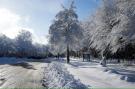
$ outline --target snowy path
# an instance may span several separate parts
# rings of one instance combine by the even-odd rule
[[[125,88],[125,87],[129,88],[129,87],[133,88],[134,87],[135,89],[135,82],[128,82],[124,80],[119,79],[121,78],[121,75],[115,73],[105,72],[106,69],[111,69],[109,68],[104,68],[99,66],[98,63],[93,63],[95,62],[90,63],[86,62],[72,61],[71,64],[65,64],[66,68],[67,67],[69,72],[74,75],[76,79],[80,79],[83,84],[84,82],[84,84],[89,86],[90,87],[97,88],[104,87],[102,88],[106,87],[113,88],[111,87],[115,88],[119,88],[117,87],[121,88],[121,87]],[[119,71],[121,72],[120,68]],[[135,73],[135,71],[133,72]],[[133,75],[135,76],[135,74]],[[111,67],[112,69],[112,66]]]
[[[6,65],[0,65],[0,88],[6,88],[4,87],[8,88],[6,87],[13,88],[37,88],[35,87],[40,88],[42,87],[41,80],[43,76],[43,70],[46,65],[46,63],[34,62],[28,62],[28,64],[26,65],[20,64],[14,65],[10,65],[4,64]]]

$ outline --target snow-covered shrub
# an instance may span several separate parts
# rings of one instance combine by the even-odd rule
[[[69,74],[69,73],[65,67],[64,66],[64,65],[58,62],[53,62],[49,64],[47,68],[45,68],[44,76],[43,81],[43,85],[48,87],[49,88],[61,88],[76,89],[86,89],[86,86],[83,84],[78,80],[74,79],[73,75]]]

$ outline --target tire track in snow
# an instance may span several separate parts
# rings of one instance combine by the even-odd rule
[[[5,76],[7,79],[5,83],[4,81],[4,84],[0,86],[2,88],[8,88],[6,87],[13,88],[33,88],[31,87],[36,88],[41,88],[42,86],[41,81],[43,74],[42,75],[43,69],[42,67],[44,67],[44,63],[33,62],[29,63],[31,64],[38,70],[28,69],[18,66],[12,66],[9,68],[3,68],[5,69],[3,70],[8,72],[4,72],[2,73],[6,75]],[[0,66],[2,66],[1,64]]]

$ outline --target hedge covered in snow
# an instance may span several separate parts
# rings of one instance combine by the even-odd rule
[[[78,80],[74,79],[73,75],[69,74],[69,73],[66,68],[62,63],[57,62],[53,62],[47,65],[49,66],[46,68],[45,68],[43,81],[43,85],[49,88],[61,88],[76,89],[86,89],[87,87]]]

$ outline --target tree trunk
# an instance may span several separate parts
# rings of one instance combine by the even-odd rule
[[[106,67],[106,57],[104,56],[104,52],[102,52],[101,56],[102,54],[102,61],[101,59],[100,64],[102,67]]]
[[[58,52],[57,57],[59,60],[59,54]]]
[[[70,63],[70,59],[69,50],[69,46],[67,46],[67,63]]]
[[[106,67],[106,58],[104,56],[100,62],[100,64],[102,67]]]
[[[117,62],[120,63],[121,62],[119,58]]]

